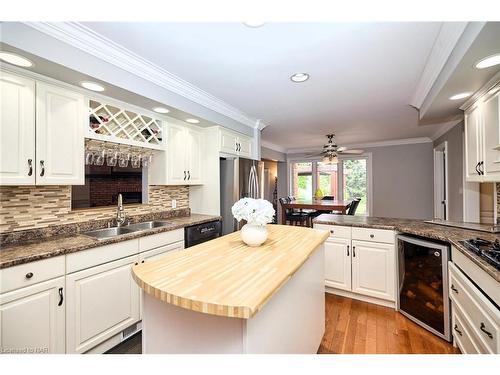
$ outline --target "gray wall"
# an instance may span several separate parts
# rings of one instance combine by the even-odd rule
[[[372,174],[373,184],[372,189],[373,199],[371,216],[422,219],[431,219],[433,215],[433,143],[425,143],[391,146],[371,148],[365,148],[366,152],[372,153]]]
[[[434,141],[434,148],[447,140],[448,154],[448,200],[449,220],[454,221],[463,221],[463,173],[464,169],[463,162],[463,148],[464,126],[463,122],[462,122]]]
[[[372,210],[369,216],[422,219],[431,219],[433,215],[433,142],[391,146],[365,148],[366,153],[372,153]],[[287,158],[296,158],[301,154],[288,154]],[[279,192],[279,196],[286,195]],[[288,170],[286,170],[288,180]]]
[[[286,154],[275,150],[263,147],[261,147],[261,158],[276,161],[285,161],[286,159]]]

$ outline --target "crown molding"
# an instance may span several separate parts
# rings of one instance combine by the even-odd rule
[[[463,116],[460,116],[460,117],[452,121],[447,122],[442,124],[442,125],[430,138],[434,141],[440,137],[445,134],[457,125],[463,122]]]
[[[420,109],[424,101],[442,70],[461,36],[468,24],[468,22],[443,22],[427,60],[425,66],[410,104],[416,108]]]
[[[427,143],[432,142],[432,139],[428,137],[418,137],[414,138],[399,139],[384,141],[375,142],[371,142],[352,144],[342,144],[342,146],[352,149],[357,148],[365,148],[382,147],[393,146],[414,144]],[[321,151],[321,145],[316,147],[305,148],[297,149],[287,149],[286,152],[288,154],[292,154],[308,152],[317,152]]]
[[[97,58],[144,79],[205,107],[252,128],[266,127],[261,120],[251,117],[233,106],[175,75],[115,42],[96,32],[78,22],[26,22],[25,24],[30,27],[92,55]]]
[[[474,104],[481,98],[488,96],[489,91],[496,88],[500,83],[500,71],[499,71],[471,97],[461,106],[458,108],[465,111],[466,110]]]
[[[261,140],[261,147],[267,148],[278,152],[285,153],[286,153],[287,149],[283,147],[267,141]]]

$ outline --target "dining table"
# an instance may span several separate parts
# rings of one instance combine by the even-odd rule
[[[352,200],[339,200],[305,199],[296,199],[282,205],[283,206],[282,215],[282,223],[286,223],[286,209],[309,209],[321,211],[338,211],[343,214],[346,214],[348,207]]]

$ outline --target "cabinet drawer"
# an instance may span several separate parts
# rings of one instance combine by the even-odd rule
[[[139,238],[139,251],[141,252],[153,249],[162,246],[168,245],[172,243],[184,240],[184,229],[179,229],[152,235]]]
[[[395,236],[394,231],[388,230],[375,229],[367,228],[362,228],[352,227],[352,239],[366,241],[384,243],[390,244],[394,244],[395,240]]]
[[[146,261],[151,261],[155,259],[157,259],[163,256],[167,253],[171,251],[176,251],[183,250],[184,248],[184,241],[179,241],[172,244],[164,246],[159,247],[148,251],[140,253],[139,260],[142,264]]]
[[[466,320],[462,317],[457,309],[453,305],[452,314],[452,334],[458,346],[463,354],[478,354],[485,353],[485,350],[476,341],[471,333],[471,328],[467,325]]]
[[[103,246],[67,255],[66,258],[66,271],[68,274],[74,272],[102,264],[136,254],[138,254],[138,239],[126,241]]]
[[[471,334],[477,337],[487,350],[492,353],[500,353],[498,337],[500,333],[500,312],[466,277],[454,264],[450,262],[449,267],[450,272],[449,293],[451,299],[454,303],[461,314],[470,326],[472,331]]]
[[[351,239],[351,227],[348,227],[335,225],[315,224],[314,227],[315,229],[328,230],[330,233],[330,237],[334,237],[346,239]]]
[[[59,256],[51,258],[15,266],[0,270],[0,292],[2,293],[27,286],[64,275],[65,273],[65,256]]]

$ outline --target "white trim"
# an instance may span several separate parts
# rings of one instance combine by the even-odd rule
[[[392,301],[380,299],[375,297],[367,296],[356,293],[351,291],[347,291],[338,289],[325,285],[325,292],[331,294],[349,298],[366,302],[387,307],[392,308],[396,311],[396,303]]]
[[[479,99],[484,99],[489,96],[487,96],[488,92],[496,86],[500,84],[500,71],[496,74],[485,84],[477,91],[475,92],[473,96],[468,99],[463,105],[458,108],[465,111],[475,104]]]
[[[44,33],[122,69],[192,101],[252,128],[262,128],[266,125],[260,120],[250,116],[220,99],[176,76],[166,70],[96,32],[78,22],[25,22],[27,26]]]
[[[434,163],[433,167],[434,171],[434,182],[433,186],[434,206],[434,219],[440,219],[449,220],[449,199],[448,164],[449,166],[448,157],[448,142],[444,141],[433,149]],[[442,182],[441,177],[437,174],[442,171],[438,166],[439,159],[441,154],[444,154],[445,161],[444,172],[445,173],[444,182],[445,208],[446,206],[445,214],[445,218],[438,217],[438,215],[441,210],[441,203],[439,202],[440,198],[438,198],[439,192],[441,189]]]
[[[461,117],[449,122],[443,123],[443,126],[438,129],[430,138],[434,141],[449,131],[454,127],[464,121],[464,117]]]
[[[286,148],[283,147],[267,141],[261,140],[261,147],[262,147],[273,150],[278,152],[285,153],[286,153]]]
[[[435,41],[431,51],[428,57],[423,71],[410,104],[416,108],[420,108],[446,63],[462,34],[469,22],[443,22],[438,35]]]
[[[384,141],[372,142],[353,144],[342,144],[343,147],[352,148],[366,148],[381,147],[403,145],[414,144],[427,143],[432,142],[432,139],[428,137],[418,137],[414,138],[399,139]],[[287,149],[286,152],[291,154],[309,152],[319,152],[323,145],[320,146],[297,149]]]

